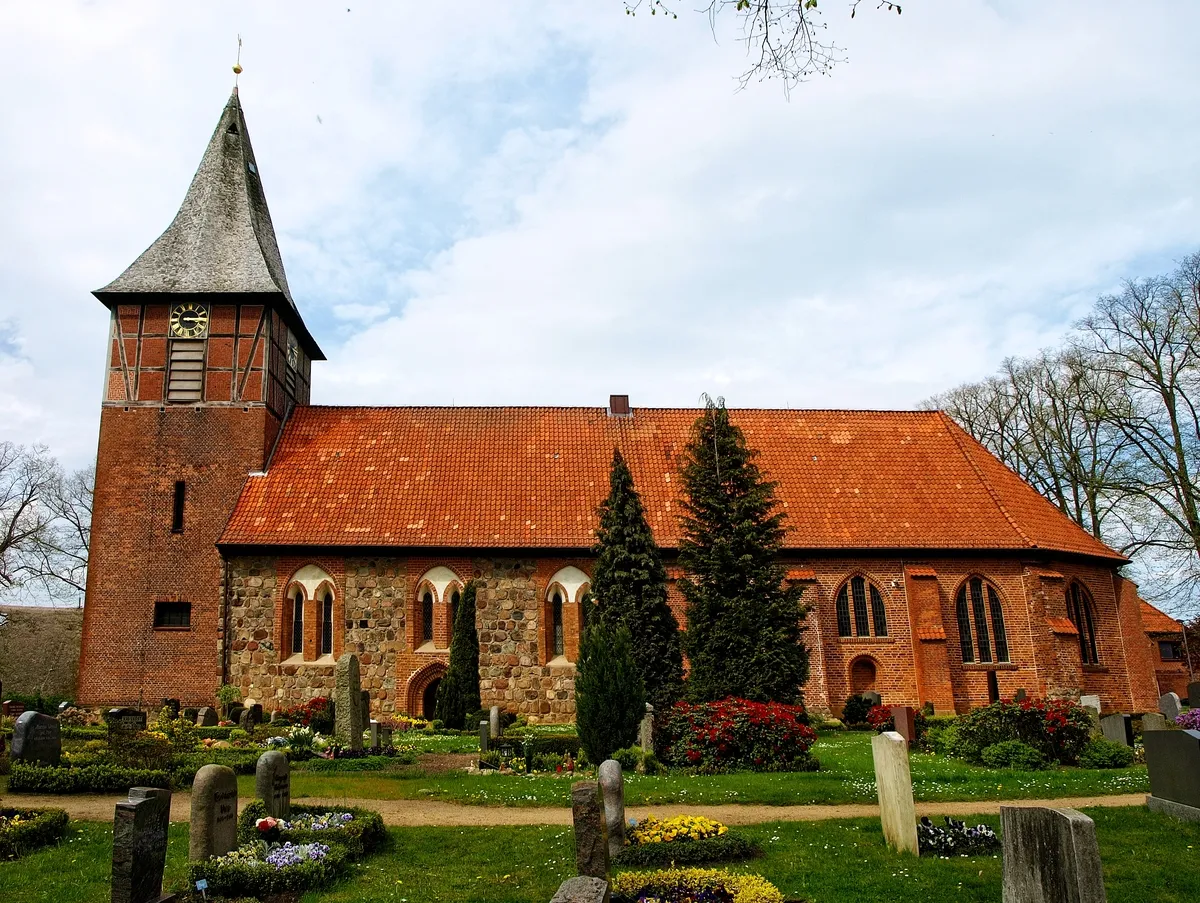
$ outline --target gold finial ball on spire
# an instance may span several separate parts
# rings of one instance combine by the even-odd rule
[[[240,64],[235,64],[232,68],[235,75],[240,75],[243,71],[243,67],[240,66]]]

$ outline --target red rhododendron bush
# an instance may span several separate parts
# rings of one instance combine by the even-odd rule
[[[977,709],[956,719],[955,726],[954,754],[972,761],[980,761],[983,751],[992,745],[1011,740],[1018,740],[1040,752],[1049,760],[1073,765],[1089,742],[1093,722],[1086,709],[1069,699],[1042,699],[1028,698],[1020,701],[1005,700]]]
[[[759,703],[731,697],[717,702],[696,704],[680,702],[667,711],[657,727],[659,740],[656,744],[668,764],[708,772],[744,769],[760,771],[809,771],[818,769],[820,763],[809,753],[817,735],[807,724],[807,717],[803,707],[778,703]]]

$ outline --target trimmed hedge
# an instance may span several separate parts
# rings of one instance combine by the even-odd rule
[[[321,830],[289,829],[279,831],[279,843],[304,844],[316,842],[343,847],[350,859],[355,860],[378,850],[387,839],[387,832],[380,814],[372,810],[354,807],[333,807],[300,805],[292,804],[291,809],[292,817],[303,815],[323,815],[331,813],[349,812],[355,818],[344,828]],[[238,840],[240,844],[250,843],[260,838],[254,823],[267,815],[265,802],[256,799],[248,804],[238,819]]]
[[[761,848],[751,841],[739,835],[727,833],[722,835],[693,840],[636,844],[626,846],[613,860],[614,864],[625,867],[636,866],[666,867],[672,865],[693,865],[717,862],[743,860],[763,855]]]
[[[83,793],[122,793],[134,786],[171,788],[170,774],[164,770],[127,768],[113,765],[98,764],[75,768],[60,766],[37,766],[18,762],[13,764],[8,788],[10,793],[76,794]]]
[[[243,847],[235,854],[193,863],[188,867],[188,882],[193,888],[197,880],[204,879],[208,884],[207,893],[210,897],[248,897],[265,898],[272,895],[303,891],[329,884],[343,876],[349,868],[349,857],[345,847],[329,843],[329,852],[323,859],[306,861],[283,869],[278,869],[253,861],[249,856],[254,847]]]
[[[21,821],[16,825],[8,824],[0,827],[0,860],[14,859],[39,848],[57,843],[65,836],[69,822],[67,811],[60,809],[24,809],[0,808],[0,818],[9,819],[19,817]]]
[[[340,755],[335,759],[312,758],[297,766],[295,770],[321,773],[347,773],[380,771],[398,765],[410,765],[415,763],[416,755],[399,755],[372,755],[361,757],[347,758]]]
[[[1122,744],[1105,739],[1095,738],[1090,741],[1079,756],[1078,762],[1079,766],[1085,768],[1104,769],[1130,767],[1134,762],[1135,755],[1133,749]]]
[[[1009,768],[1022,771],[1033,771],[1044,770],[1050,766],[1050,762],[1041,751],[1019,740],[1013,739],[987,746],[981,753],[981,760],[984,765],[994,768]]]

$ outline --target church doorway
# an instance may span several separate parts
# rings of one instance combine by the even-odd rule
[[[858,695],[875,689],[877,672],[876,663],[870,657],[860,657],[852,662],[850,670],[850,679],[852,694]]]
[[[441,678],[437,678],[430,682],[423,692],[422,717],[428,720],[432,720],[435,716],[437,690],[440,686]]]

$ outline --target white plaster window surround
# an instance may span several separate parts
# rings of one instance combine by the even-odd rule
[[[449,601],[448,590],[454,589],[461,593],[463,582],[455,572],[444,566],[435,566],[423,574],[417,582],[416,603],[418,611],[422,611],[424,594],[432,590],[434,618],[436,622],[438,603]],[[441,648],[436,645],[436,630],[432,639],[423,641],[414,651],[422,653],[447,652],[447,648]],[[425,627],[423,622],[421,626],[423,632]]]
[[[556,643],[555,633],[558,627],[553,620],[554,602],[555,594],[559,595],[562,601],[563,617],[561,628],[565,635],[566,627],[566,609],[568,605],[582,606],[586,588],[590,586],[590,576],[574,566],[568,566],[558,570],[549,580],[545,596],[545,610],[552,612],[544,629],[548,631],[547,647],[550,651],[550,656],[546,664],[551,667],[574,667],[574,663],[565,656],[566,646],[564,641],[562,654],[553,654]],[[577,608],[576,624],[576,634],[580,633],[583,623],[581,608]]]

